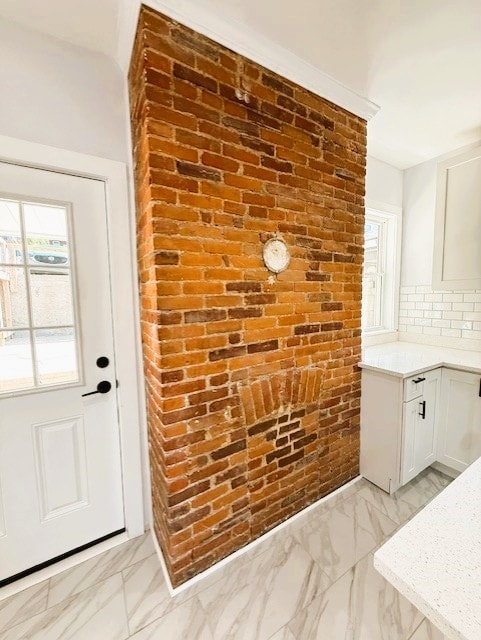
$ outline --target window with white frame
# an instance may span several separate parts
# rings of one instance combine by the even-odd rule
[[[362,291],[362,330],[367,333],[395,330],[396,326],[396,311],[397,249],[397,229],[398,217],[393,214],[385,213],[368,209],[366,213],[365,228],[365,246]]]

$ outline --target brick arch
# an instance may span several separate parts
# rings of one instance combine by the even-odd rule
[[[321,367],[311,367],[302,369],[291,370],[239,384],[238,390],[241,406],[247,427],[255,424],[270,417],[284,415],[302,407],[319,403],[323,379],[325,372]]]

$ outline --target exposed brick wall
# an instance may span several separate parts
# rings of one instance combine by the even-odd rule
[[[136,171],[139,265],[155,530],[176,586],[358,474],[360,376],[356,366],[360,356],[361,276],[363,235],[366,128],[363,120],[147,8],[142,9],[130,74],[131,109]],[[288,269],[276,277],[269,273],[262,261],[262,244],[277,233],[287,241],[292,257]]]

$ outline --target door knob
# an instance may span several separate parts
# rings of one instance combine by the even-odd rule
[[[112,386],[110,382],[108,381],[102,381],[98,383],[97,388],[95,391],[89,392],[85,394],[82,394],[82,397],[91,396],[91,395],[100,394],[105,394],[109,392],[111,390]]]

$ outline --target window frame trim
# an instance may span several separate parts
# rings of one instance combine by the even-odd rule
[[[367,337],[394,332],[398,331],[399,319],[399,299],[401,251],[402,208],[367,201],[365,211],[365,221],[371,220],[376,223],[382,223],[382,227],[384,239],[382,240],[381,259],[383,263],[382,270],[381,322],[379,326],[368,328],[361,327],[362,335]]]

